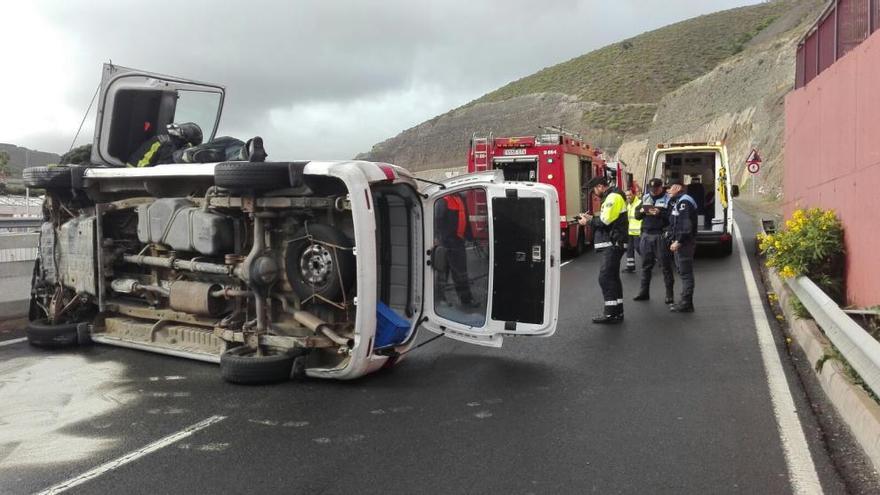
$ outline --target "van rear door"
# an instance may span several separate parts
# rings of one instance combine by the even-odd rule
[[[424,200],[426,245],[431,246],[425,260],[424,328],[458,340],[485,346],[500,347],[505,335],[528,336],[551,336],[555,331],[558,317],[560,237],[558,233],[559,205],[557,193],[553,187],[537,183],[505,182],[500,171],[464,176],[428,189]],[[468,210],[479,204],[484,204],[488,214],[488,234],[478,235]]]
[[[104,64],[98,102],[96,122],[91,159],[92,163],[110,166],[124,166],[134,151],[145,142],[158,134],[164,134],[168,123],[193,122],[200,126],[206,141],[214,138],[218,127],[226,90],[223,86],[108,64]]]

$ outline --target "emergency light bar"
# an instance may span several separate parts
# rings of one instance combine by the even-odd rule
[[[714,142],[701,142],[681,143],[657,144],[657,148],[660,149],[670,148],[677,147],[687,147],[710,146],[722,146],[724,142],[720,141],[716,141]]]

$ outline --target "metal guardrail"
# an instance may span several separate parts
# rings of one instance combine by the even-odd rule
[[[880,343],[869,334],[859,325],[841,310],[835,302],[807,277],[802,276],[786,280],[787,284],[810,313],[829,339],[870,388],[876,393],[880,393]]]
[[[7,228],[39,228],[42,223],[42,218],[0,218],[0,229]]]

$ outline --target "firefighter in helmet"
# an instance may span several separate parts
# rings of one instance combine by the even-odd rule
[[[190,122],[176,124],[167,124],[165,133],[158,133],[148,139],[132,153],[127,163],[131,167],[148,167],[163,163],[169,163],[173,161],[173,155],[175,151],[200,145],[203,140],[203,134],[201,129],[197,124]]]

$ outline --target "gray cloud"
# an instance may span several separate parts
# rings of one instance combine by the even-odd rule
[[[687,17],[756,2],[752,0],[718,0],[711,2],[684,0],[616,0],[562,0],[549,2],[469,0],[428,1],[412,0],[324,0],[221,2],[204,0],[143,2],[103,0],[85,2],[46,0],[37,2],[38,14],[62,34],[70,69],[59,88],[71,111],[82,112],[99,78],[100,63],[112,59],[114,63],[224,84],[229,89],[221,132],[246,136],[262,134],[273,157],[348,158],[385,138],[517,78],[613,42]],[[18,143],[38,147],[44,143],[54,151],[73,136],[54,137],[37,128],[23,134]]]

